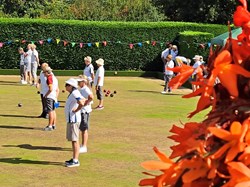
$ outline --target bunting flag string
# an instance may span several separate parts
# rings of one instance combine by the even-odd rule
[[[75,47],[77,46],[81,48],[84,48],[85,46],[90,47],[95,47],[99,48],[101,46],[105,47],[111,45],[117,44],[118,45],[127,45],[130,49],[134,49],[136,46],[140,48],[144,46],[145,45],[151,45],[153,46],[160,45],[160,47],[167,47],[167,45],[173,42],[164,42],[153,40],[154,41],[149,40],[135,43],[130,43],[118,41],[105,41],[85,42],[81,42],[69,41],[58,38],[52,39],[54,38],[46,38],[48,39],[43,39],[36,41],[32,40],[20,39],[4,41],[0,41],[0,48],[4,47],[5,46],[10,45],[14,43],[19,43],[23,44],[30,43],[44,45],[46,41],[48,44],[55,43],[58,45],[62,42],[64,47],[71,45],[71,47]],[[201,49],[203,49],[210,48],[211,44],[210,42],[206,42],[202,43],[193,42],[181,41],[181,42],[186,44],[189,49],[191,45],[192,46],[195,46]],[[179,41],[175,41],[175,43],[180,43]]]

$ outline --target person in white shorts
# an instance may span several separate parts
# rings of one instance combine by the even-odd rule
[[[38,51],[36,50],[36,46],[37,45],[33,44],[31,46],[32,53],[31,58],[31,73],[33,81],[33,85],[36,85],[37,83],[37,69],[39,65],[40,67],[39,60]]]
[[[65,166],[68,167],[75,167],[80,165],[80,163],[78,159],[80,146],[79,145],[79,130],[81,119],[81,110],[84,105],[85,100],[82,96],[80,92],[77,88],[78,88],[78,83],[76,79],[71,78],[66,81],[65,82],[65,88],[69,93],[69,95],[66,101],[65,106],[65,115],[67,124],[66,135],[67,140],[72,142],[73,156],[71,160],[65,161]]]
[[[31,75],[31,58],[32,54],[31,45],[33,44],[28,44],[27,49],[28,49],[26,53],[25,52],[25,57],[26,71],[25,71],[27,75],[27,77],[26,81],[30,84],[32,84]]]

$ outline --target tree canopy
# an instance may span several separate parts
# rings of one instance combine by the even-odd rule
[[[188,0],[182,1],[184,0],[36,0],[32,1],[24,0],[0,0],[0,17],[21,17],[36,18],[71,19],[93,21],[91,20],[100,21],[177,21],[207,23],[227,24],[228,20],[232,22],[232,15],[238,2],[237,0],[202,0],[198,1]]]

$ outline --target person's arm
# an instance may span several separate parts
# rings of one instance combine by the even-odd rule
[[[87,100],[85,100],[84,105],[85,106],[89,104],[93,99],[93,94],[91,94],[93,93],[89,94]]]
[[[86,99],[82,98],[78,100],[77,99],[78,107],[77,108],[72,110],[72,112],[76,113],[77,112],[81,110],[84,105],[85,100]]]

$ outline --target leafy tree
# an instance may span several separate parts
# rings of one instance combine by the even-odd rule
[[[84,0],[86,1],[79,0],[75,0],[75,2],[70,6],[70,10],[73,14],[75,19],[87,20],[104,21],[161,21],[165,19],[163,14],[158,11],[156,7],[153,6],[150,0],[93,0]]]
[[[197,1],[189,0],[182,1],[184,0],[154,0],[153,2],[155,6],[162,9],[164,11],[165,15],[168,19],[168,20],[175,21],[199,22],[206,23],[211,23],[226,24],[228,20],[232,22],[232,15],[238,2],[237,0],[201,0]]]

